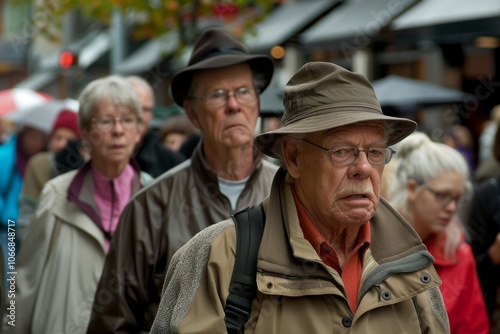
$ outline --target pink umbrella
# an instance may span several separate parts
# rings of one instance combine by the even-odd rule
[[[52,97],[44,93],[39,92],[28,89],[22,88],[13,88],[0,91],[0,116],[6,115],[14,111],[42,104],[52,99]]]

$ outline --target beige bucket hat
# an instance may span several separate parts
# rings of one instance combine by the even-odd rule
[[[372,121],[383,121],[388,129],[388,146],[392,145],[402,140],[416,129],[417,123],[408,119],[384,115],[370,83],[363,75],[349,71],[338,65],[326,62],[311,62],[302,66],[294,75],[285,86],[283,101],[285,111],[282,117],[280,128],[256,136],[255,141],[256,147],[265,154],[274,158],[281,158],[280,138],[286,134],[303,134],[321,131],[359,122]]]

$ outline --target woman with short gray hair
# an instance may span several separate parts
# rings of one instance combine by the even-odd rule
[[[138,98],[126,80],[119,76],[110,76],[93,81],[87,85],[80,96],[79,125],[81,134],[89,149],[90,160],[77,170],[58,176],[47,183],[42,192],[38,206],[24,245],[18,257],[18,267],[16,305],[21,310],[17,315],[17,326],[4,326],[5,331],[11,333],[85,333],[96,288],[110,243],[117,226],[121,212],[131,197],[152,178],[141,172],[131,158],[134,148],[140,137],[142,114]]]

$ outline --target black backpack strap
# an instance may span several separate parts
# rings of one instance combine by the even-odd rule
[[[232,216],[236,230],[236,255],[228,297],[226,301],[225,314],[225,321],[228,334],[242,334],[251,310],[252,301],[256,294],[257,288],[256,280],[257,262],[257,257],[264,228],[265,216],[262,203],[240,211]]]

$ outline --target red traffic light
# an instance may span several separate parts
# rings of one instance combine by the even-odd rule
[[[69,68],[75,65],[76,65],[77,61],[75,54],[69,51],[63,51],[60,55],[59,59],[59,63],[62,68]]]

